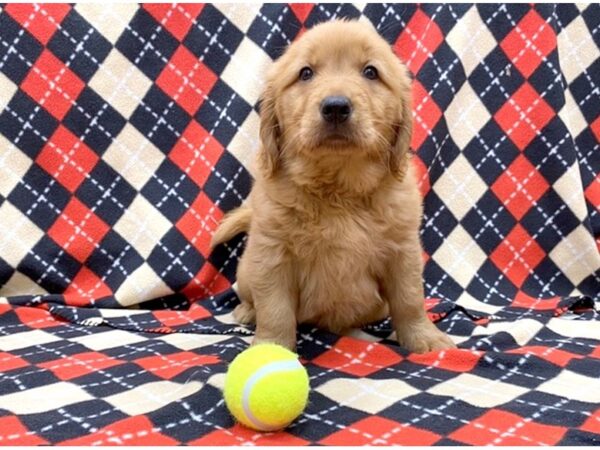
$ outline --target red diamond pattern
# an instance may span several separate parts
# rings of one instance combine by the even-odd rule
[[[5,373],[10,371],[16,369],[28,366],[30,364],[20,357],[9,353],[0,351],[0,373],[4,372]]]
[[[500,44],[500,46],[511,61],[525,77],[529,77],[536,69],[547,55],[556,48],[557,42],[556,36],[551,26],[532,8],[511,31]]]
[[[207,296],[216,295],[230,288],[231,284],[215,267],[212,263],[207,262],[190,282],[185,287],[182,291],[192,302]]]
[[[521,154],[515,159],[507,169],[494,183],[490,188],[498,198],[512,214],[515,218],[519,220],[527,213],[549,188],[549,184],[536,168],[533,166],[525,156]]]
[[[394,45],[394,50],[407,65],[410,70],[413,74],[417,74],[425,62],[435,51],[443,41],[443,36],[439,27],[431,17],[418,8],[402,32]]]
[[[418,80],[414,80],[412,86],[413,108],[413,113],[414,119],[411,147],[417,151],[431,132],[442,116],[442,112],[428,92]]]
[[[188,324],[211,316],[211,313],[203,307],[197,303],[191,305],[188,311],[158,310],[153,312],[154,317],[161,322],[164,326],[169,327]]]
[[[208,198],[204,192],[200,192],[189,209],[176,224],[177,229],[207,258],[210,252],[209,246],[211,238],[215,231],[219,222],[223,216],[222,210]]]
[[[519,348],[507,351],[507,353],[518,354],[532,354],[561,367],[566,367],[573,359],[577,360],[582,358],[585,356],[575,354],[559,349],[549,347],[537,346],[525,346]]]
[[[70,304],[80,306],[88,306],[96,301],[113,294],[113,293],[103,280],[87,267],[82,267],[63,294]]]
[[[56,30],[70,10],[72,6],[64,4],[53,4],[49,3],[43,4],[34,4],[10,3],[4,9],[10,16],[18,22],[43,44],[46,45]]]
[[[421,159],[416,154],[411,160],[414,170],[416,179],[421,193],[423,197],[428,193],[431,187],[430,182],[428,171],[426,166]]]
[[[585,195],[586,199],[590,202],[597,211],[600,211],[600,175],[598,175],[589,185],[585,190]]]
[[[211,168],[215,166],[224,151],[223,146],[195,120],[192,120],[186,128],[177,142],[169,154],[169,158],[195,182],[202,188],[212,172]]]
[[[402,360],[402,357],[386,347],[377,343],[372,343],[348,337],[342,337],[331,349],[314,359],[313,364],[323,367],[337,370],[346,373],[359,376],[367,376],[386,367],[396,364]]]
[[[309,444],[309,442],[284,431],[280,431],[272,433],[260,433],[238,424],[229,429],[216,430],[199,439],[191,441],[186,445],[195,446],[236,446],[247,445],[251,443],[256,446],[304,446]]]
[[[440,436],[432,432],[403,424],[387,419],[380,417],[374,416],[362,420],[351,425],[342,430],[337,432],[322,440],[320,444],[325,445],[340,446],[347,445],[350,441],[354,446],[373,445],[386,445],[425,446],[432,445],[440,439]]]
[[[76,198],[72,198],[60,216],[48,231],[48,235],[59,245],[80,262],[84,262],[91,253],[93,252],[97,245],[109,230],[108,226],[82,203]]]
[[[180,46],[173,55],[170,61],[161,73],[156,82],[159,87],[167,94],[175,100],[181,107],[191,115],[194,115],[203,102],[214,85],[217,79],[216,75],[188,50],[184,46]]]
[[[4,417],[0,417],[0,430],[10,430],[7,434],[5,440],[0,441],[0,445],[25,446],[35,446],[48,445],[49,442],[39,437],[32,432],[31,433],[18,418],[14,416],[6,416]]]
[[[87,352],[63,357],[59,359],[37,364],[37,366],[50,370],[56,376],[60,379],[66,381],[94,372],[118,365],[124,362],[119,360],[98,352]]]
[[[471,370],[477,365],[483,354],[483,352],[458,349],[452,349],[441,352],[431,352],[423,354],[411,354],[408,358],[409,361],[426,366],[440,368],[456,372],[467,372]]]
[[[596,138],[596,141],[600,143],[600,115],[590,124],[590,128],[592,132]]]
[[[454,440],[471,445],[493,445],[515,446],[553,445],[559,441],[566,432],[566,428],[541,424],[523,418],[518,415],[499,410],[493,410],[452,433],[449,437]]]
[[[538,133],[542,132],[543,129],[556,114],[554,111],[529,83],[525,82],[512,96],[496,113],[494,117],[496,121],[512,141],[521,151],[526,148]]]
[[[36,162],[71,192],[75,192],[79,186],[94,167],[100,158],[91,149],[68,130],[64,126],[60,125],[37,157]]]
[[[590,416],[583,424],[580,429],[591,433],[600,434],[600,408],[595,413]]]
[[[176,440],[159,432],[159,428],[152,423],[149,418],[142,416],[134,416],[113,423],[96,431],[82,437],[61,442],[61,445],[69,446],[116,445],[143,446],[173,446],[179,444]]]
[[[522,291],[518,291],[512,303],[512,307],[524,308],[538,310],[556,310],[560,301],[560,297],[544,298],[542,299],[533,297],[528,295]]]
[[[291,9],[302,24],[305,22],[308,16],[313,9],[315,5],[308,3],[293,3],[289,5]]]
[[[503,272],[514,285],[520,287],[528,276],[535,268],[544,257],[545,253],[535,241],[519,223],[513,229],[492,253],[490,258],[499,270]]]
[[[196,25],[196,19],[205,5],[196,3],[195,4],[189,3],[176,4],[160,3],[154,3],[152,4],[144,4],[143,8],[150,14],[165,28],[180,41],[184,39],[191,27]]]
[[[41,329],[59,326],[62,323],[49,313],[46,309],[40,308],[30,308],[18,308],[15,312],[21,323],[25,324],[29,327],[35,329]]]
[[[200,355],[190,352],[181,352],[167,355],[151,356],[138,359],[133,362],[147,370],[154,375],[166,379],[171,379],[188,369],[191,368],[214,364],[220,362],[219,357],[212,355]]]
[[[77,99],[85,84],[61,61],[53,55],[50,51],[46,49],[42,53],[34,65],[29,72],[22,84],[20,88],[37,102],[43,105],[45,109],[57,119],[62,120],[72,105]]]

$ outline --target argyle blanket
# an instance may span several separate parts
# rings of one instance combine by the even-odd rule
[[[37,444],[238,444],[419,444],[533,445],[600,444],[600,316],[594,307],[600,299],[600,5],[273,4],[150,4],[9,4],[0,13],[0,445]],[[237,325],[230,314],[236,304],[235,269],[246,239],[243,235],[209,252],[209,240],[222,215],[243,202],[251,188],[252,162],[258,148],[258,99],[267,65],[310,25],[338,17],[351,17],[372,22],[414,74],[414,158],[425,206],[422,235],[426,265],[424,278],[429,316],[460,346],[457,350],[414,355],[395,344],[388,320],[341,337],[304,326],[298,332],[298,351],[311,377],[310,402],[305,412],[285,431],[261,435],[236,425],[225,409],[221,391],[226,365],[251,342],[252,328]]]

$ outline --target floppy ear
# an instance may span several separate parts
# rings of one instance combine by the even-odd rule
[[[280,155],[279,142],[279,125],[275,110],[275,98],[274,89],[271,81],[268,81],[265,89],[262,95],[260,105],[260,131],[261,147],[259,155],[259,162],[265,172],[268,176],[273,175],[279,164]]]
[[[404,94],[401,99],[402,103],[398,113],[399,117],[397,127],[396,142],[392,145],[389,163],[391,172],[399,179],[403,178],[409,163],[409,150],[413,129],[411,91],[410,86],[404,89]]]

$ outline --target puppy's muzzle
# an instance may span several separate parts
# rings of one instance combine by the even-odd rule
[[[334,124],[340,124],[348,120],[352,113],[352,105],[350,99],[344,96],[329,96],[324,98],[320,105],[321,115],[326,122]]]

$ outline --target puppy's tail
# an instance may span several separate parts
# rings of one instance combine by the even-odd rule
[[[210,246],[211,249],[215,248],[216,246],[229,240],[240,233],[249,231],[252,213],[252,211],[248,204],[244,204],[225,215],[218,228],[212,238]]]

